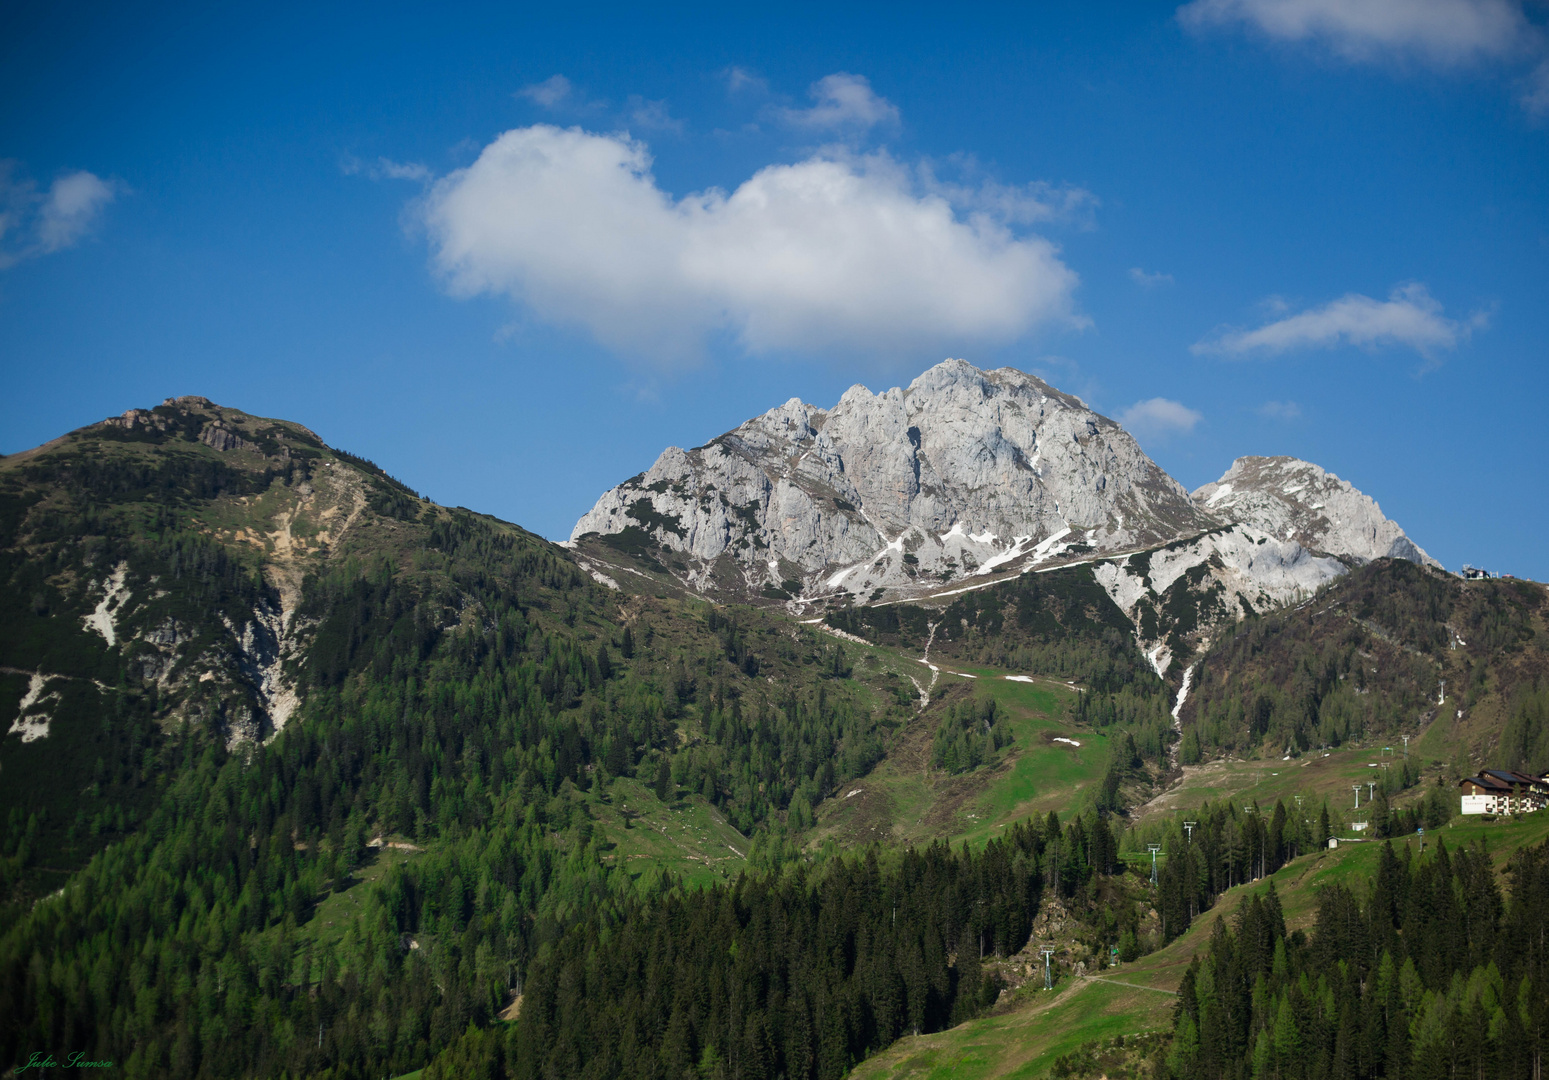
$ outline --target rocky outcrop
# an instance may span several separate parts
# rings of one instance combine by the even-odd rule
[[[206,425],[200,433],[199,438],[201,442],[220,452],[250,448],[252,444],[245,440],[236,432],[218,422],[213,422]]]
[[[1216,521],[1148,457],[1121,426],[1033,376],[1008,368],[987,372],[951,359],[925,372],[906,388],[876,394],[855,385],[828,411],[794,399],[693,451],[669,447],[649,470],[607,492],[573,529],[572,542],[595,533],[625,550],[651,548],[676,555],[683,580],[699,590],[780,590],[811,599],[839,595],[913,594],[946,582],[1100,553],[1139,549],[1210,528]]]
[[[118,438],[156,442],[174,438],[196,440],[218,452],[245,451],[289,463],[297,456],[295,451],[322,450],[326,444],[303,425],[290,422],[268,420],[223,407],[202,396],[188,395],[166,399],[155,409],[130,409],[118,416],[108,418],[86,429],[107,432]]]
[[[1289,457],[1242,457],[1216,482],[1202,486],[1191,496],[1203,510],[1228,520],[1250,526],[1281,539],[1294,541],[1306,548],[1363,563],[1390,556],[1430,566],[1441,565],[1411,541],[1400,526],[1386,517],[1374,500],[1335,475],[1312,463]]]

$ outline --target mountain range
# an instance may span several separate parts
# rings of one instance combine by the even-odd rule
[[[0,1062],[70,1045],[135,1077],[275,1076],[523,1076],[835,1076],[912,1031],[931,1032],[1022,1000],[1042,945],[1062,970],[1163,948],[1264,860],[1307,859],[1344,822],[1350,789],[1380,787],[1381,829],[1448,820],[1448,782],[1480,764],[1549,768],[1549,593],[1531,581],[1467,581],[1445,572],[1364,494],[1313,464],[1246,456],[1193,494],[1165,474],[1120,426],[1032,376],[949,361],[882,395],[853,387],[831,411],[792,401],[695,450],[668,449],[650,469],[606,493],[562,545],[472,510],[440,506],[306,428],[189,396],[121,413],[0,461]],[[1123,862],[1183,844],[1179,811],[1208,828],[1208,867],[1164,872],[1160,899]],[[804,946],[814,933],[866,938],[865,963]],[[1321,802],[1325,825],[1276,806],[1293,794]],[[1412,739],[1413,761],[1375,755]]]

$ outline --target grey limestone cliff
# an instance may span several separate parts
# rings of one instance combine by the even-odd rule
[[[1312,463],[1289,457],[1249,457],[1238,458],[1221,478],[1196,490],[1192,497],[1204,510],[1231,521],[1250,525],[1282,540],[1293,540],[1308,549],[1365,562],[1384,557],[1400,558],[1425,565],[1440,565],[1409,539],[1402,528],[1383,514],[1378,504],[1346,481]]]
[[[808,599],[834,594],[917,593],[924,587],[1081,555],[1136,550],[1213,527],[1215,519],[1151,460],[1119,425],[1033,376],[1008,368],[984,372],[961,360],[948,360],[926,371],[908,386],[877,393],[855,385],[828,411],[793,399],[700,448],[665,450],[649,470],[607,492],[573,529],[572,542],[593,533],[627,544],[646,542],[680,556],[684,580],[698,589],[795,589]]]

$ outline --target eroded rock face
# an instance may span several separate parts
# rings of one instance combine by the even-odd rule
[[[830,411],[792,400],[700,448],[666,450],[649,470],[606,493],[573,529],[572,540],[593,533],[657,545],[684,556],[684,579],[703,590],[735,583],[751,589],[795,582],[805,597],[917,588],[1080,553],[1106,553],[1147,547],[1215,526],[1214,519],[1150,459],[1119,425],[1034,377],[1007,367],[986,373],[961,360],[949,360],[923,373],[907,388],[875,393],[853,386]]]
[[[1375,501],[1345,481],[1314,464],[1290,457],[1242,457],[1216,482],[1202,486],[1192,496],[1196,503],[1211,514],[1256,528],[1279,539],[1292,540],[1309,549],[1365,562],[1384,557],[1395,557],[1430,566],[1441,565],[1411,541],[1397,523],[1387,519]]]
[[[199,436],[200,441],[220,452],[252,448],[253,444],[244,439],[236,432],[215,421],[205,425]]]

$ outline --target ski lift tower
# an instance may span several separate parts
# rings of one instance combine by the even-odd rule
[[[1188,834],[1189,842],[1192,843],[1192,829],[1198,826],[1198,821],[1184,821],[1183,824]]]
[[[1359,789],[1362,784],[1353,784],[1352,787],[1355,793],[1355,809],[1359,809]]]
[[[1158,881],[1157,875],[1156,860],[1158,854],[1161,850],[1161,845],[1155,844],[1148,844],[1147,846],[1152,858],[1152,862],[1150,882],[1153,886],[1157,885]]]
[[[1404,745],[1404,757],[1408,759],[1408,745],[1410,738],[1407,734],[1402,736],[1402,738]]]
[[[1045,989],[1052,989],[1052,979],[1050,965],[1050,959],[1055,951],[1047,948],[1042,950],[1042,954],[1045,960]]]

